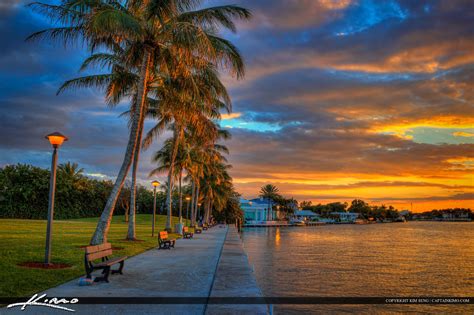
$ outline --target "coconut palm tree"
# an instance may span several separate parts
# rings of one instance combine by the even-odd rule
[[[207,166],[204,177],[201,179],[203,190],[203,195],[205,202],[205,208],[204,221],[208,224],[210,221],[210,216],[214,205],[217,210],[221,210],[225,204],[232,186],[231,178],[227,171],[231,166],[216,160],[215,162]]]
[[[60,5],[52,5],[34,2],[33,6],[61,26],[35,33],[29,38],[38,38],[52,40],[60,39],[66,44],[80,41],[86,44],[92,50],[99,48],[115,51],[120,47],[123,51],[125,69],[131,68],[138,74],[132,89],[118,93],[113,89],[107,89],[107,97],[111,94],[121,98],[132,94],[132,115],[129,139],[121,168],[91,241],[91,244],[99,244],[106,241],[111,220],[119,194],[134,158],[137,154],[143,125],[152,70],[157,68],[166,69],[166,61],[173,58],[186,65],[186,61],[196,55],[206,56],[208,60],[228,67],[239,75],[243,73],[243,64],[237,51],[231,43],[217,36],[216,31],[219,26],[235,31],[234,18],[250,18],[249,10],[234,6],[224,6],[191,11],[199,6],[201,1],[191,0],[150,1],[131,0],[123,2],[104,0],[63,0]],[[87,76],[71,82],[66,87],[109,86],[113,76]],[[96,54],[96,58],[109,66],[108,60]]]
[[[186,133],[194,132],[194,137],[214,138],[218,132],[213,121],[220,118],[220,110],[224,109],[229,113],[231,108],[230,99],[226,89],[219,79],[215,67],[208,63],[204,63],[204,67],[192,71],[192,75],[165,79],[165,84],[156,90],[156,95],[160,100],[160,108],[150,108],[149,113],[153,118],[158,119],[156,124],[147,134],[144,141],[144,147],[148,147],[156,135],[162,132],[163,128],[168,124],[173,132],[172,145],[166,148],[171,148],[168,172],[168,184],[173,185],[176,173],[181,187],[183,166],[179,167],[177,160],[181,148],[185,143]],[[168,189],[167,202],[168,217],[166,227],[171,230],[171,214],[172,201],[170,191]],[[181,192],[180,197],[180,214],[182,214]],[[190,161],[188,157],[181,161]]]
[[[77,163],[66,162],[68,163],[60,164],[58,167],[58,171],[63,178],[72,182],[75,182],[81,179],[83,176],[84,169],[79,167]]]
[[[262,197],[266,199],[268,203],[268,211],[267,218],[268,220],[272,220],[272,205],[273,197],[274,199],[277,195],[279,191],[279,189],[275,186],[271,184],[267,184],[267,185],[261,187],[260,193],[260,197]]]

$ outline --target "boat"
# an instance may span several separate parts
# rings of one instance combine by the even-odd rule
[[[289,222],[291,225],[300,226],[305,226],[306,224],[304,220],[296,218],[291,218]]]

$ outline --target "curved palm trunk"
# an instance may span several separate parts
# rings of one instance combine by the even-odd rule
[[[180,170],[179,175],[179,223],[182,224],[182,170]]]
[[[194,220],[196,223],[196,220],[200,218],[197,218],[197,214],[198,210],[199,194],[200,186],[198,182],[197,182],[195,186],[196,186],[195,202],[194,207],[195,205],[194,216]]]
[[[168,188],[166,201],[167,215],[165,230],[171,230],[172,218],[172,193],[173,187],[172,183],[173,179],[172,172],[172,168],[171,166],[168,175]]]
[[[143,113],[147,91],[146,87],[148,79],[149,71],[150,53],[145,50],[140,71],[140,79],[138,87],[137,97],[132,116],[132,121],[130,129],[130,134],[123,162],[105,207],[102,213],[90,243],[92,245],[96,245],[104,243],[107,241],[107,237],[112,217],[118,197],[123,186],[127,175],[131,166],[137,141],[140,119],[145,113]]]
[[[133,159],[132,174],[132,178],[131,191],[129,213],[127,240],[136,240],[135,224],[136,204],[137,197],[136,192],[136,180],[140,155],[143,130],[143,126],[145,118],[145,115],[142,115],[139,124],[139,129],[137,139],[137,143],[135,147],[135,151]],[[147,110],[144,108],[144,112]]]
[[[210,215],[211,203],[211,198],[209,198],[206,203],[206,206],[204,218],[204,222],[207,224],[209,224]]]
[[[166,229],[170,231],[172,224],[172,189],[173,185],[174,177],[175,162],[178,150],[179,134],[176,130],[176,128],[175,127],[174,134],[174,140],[173,149],[170,162],[170,166],[168,176],[168,181],[169,187],[167,197],[167,214]]]
[[[192,184],[192,188],[191,205],[191,226],[195,226],[196,224],[195,216],[194,212],[195,208],[194,206],[195,196],[195,183],[193,179]]]

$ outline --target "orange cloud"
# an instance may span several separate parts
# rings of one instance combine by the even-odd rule
[[[451,134],[454,136],[457,137],[474,137],[474,133],[464,132],[455,132]]]
[[[434,117],[419,119],[411,121],[399,122],[395,122],[394,124],[384,125],[377,125],[372,128],[372,131],[376,133],[389,133],[394,134],[402,138],[407,139],[411,139],[411,136],[405,134],[415,128],[426,127],[436,128],[453,129],[462,129],[471,128],[474,124],[474,117],[462,116],[437,116],[439,117]],[[463,136],[468,137],[474,135],[464,132],[456,132],[452,135],[459,136]]]
[[[221,115],[221,119],[226,120],[234,119],[237,118],[241,117],[242,114],[238,112],[235,113],[225,114],[226,113],[222,114]]]

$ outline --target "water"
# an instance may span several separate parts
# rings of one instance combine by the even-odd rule
[[[245,228],[243,235],[244,245],[251,264],[253,264],[258,282],[265,296],[316,296],[320,297],[327,296],[337,297],[344,296],[455,296],[474,297],[474,223],[428,222],[410,222],[406,223],[359,225],[333,225],[305,227],[257,228]],[[274,305],[274,313],[278,314],[325,313],[329,312],[344,313],[356,312],[371,313],[397,313],[404,312],[474,314],[474,305]]]

